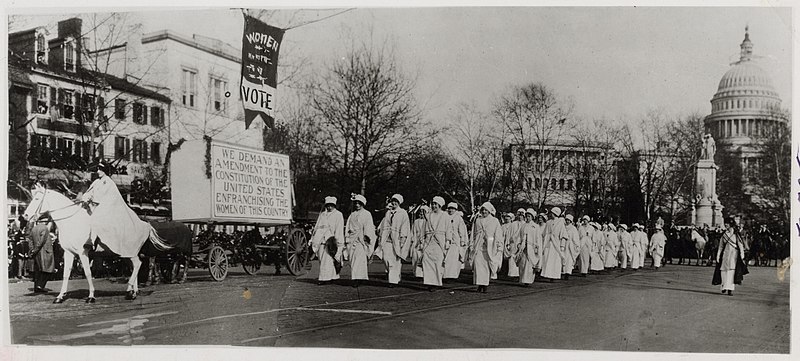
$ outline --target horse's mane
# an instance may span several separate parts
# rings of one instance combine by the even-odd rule
[[[74,203],[70,199],[61,193],[55,190],[51,189],[45,189],[46,193],[46,196],[52,196],[49,198],[52,207],[62,207]]]

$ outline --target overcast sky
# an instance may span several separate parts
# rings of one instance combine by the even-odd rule
[[[697,7],[652,8],[630,7],[580,7],[476,8],[455,8],[358,9],[287,31],[281,49],[282,60],[297,56],[308,56],[312,62],[311,72],[330,63],[343,52],[350,38],[384,40],[395,46],[398,61],[407,72],[418,76],[418,98],[432,120],[446,119],[458,103],[472,103],[480,110],[489,110],[494,99],[511,85],[539,81],[574,101],[576,116],[586,119],[596,117],[634,119],[654,108],[661,108],[672,114],[709,113],[711,99],[722,76],[738,58],[745,26],[749,25],[757,62],[769,74],[786,107],[791,108],[791,12],[789,8]],[[139,13],[144,32],[168,29],[188,35],[195,33],[216,38],[240,47],[243,18],[240,10],[156,10]],[[272,18],[273,25],[280,27],[300,24],[337,13],[332,11],[281,12]],[[12,31],[43,24],[55,29],[56,16],[40,16],[13,23]]]

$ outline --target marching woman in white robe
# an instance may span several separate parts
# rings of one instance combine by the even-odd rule
[[[564,256],[562,272],[564,279],[569,279],[569,277],[572,273],[575,266],[575,262],[580,251],[580,237],[577,229],[574,224],[574,217],[569,213],[565,218],[565,225],[567,237],[566,244],[566,248]]]
[[[537,213],[530,207],[526,212],[526,220],[521,229],[521,243],[515,258],[518,264],[520,273],[519,278],[519,283],[527,286],[535,282],[535,276],[533,266],[536,262],[538,257],[538,251],[541,247],[541,239],[538,230],[538,225],[533,221]]]
[[[447,206],[447,213],[450,218],[448,222],[448,229],[446,235],[446,248],[447,252],[445,256],[445,262],[444,279],[457,279],[463,266],[466,248],[468,239],[466,225],[461,215],[457,210],[459,206],[454,202],[450,202]]]
[[[580,221],[581,225],[578,228],[578,233],[580,241],[579,262],[579,270],[582,277],[584,277],[588,274],[590,265],[591,251],[592,247],[591,232],[592,227],[589,224],[590,218],[587,216],[583,216]]]
[[[507,275],[510,277],[519,277],[519,269],[514,256],[516,255],[521,242],[521,228],[525,221],[525,210],[521,208],[517,212],[516,218],[508,224],[508,227],[504,229],[504,239],[505,243],[504,258],[507,258],[508,270]]]
[[[352,199],[354,206],[354,210],[350,215],[347,220],[345,244],[348,251],[351,268],[351,277],[354,287],[358,286],[360,280],[368,280],[368,262],[374,251],[376,237],[375,232],[375,228],[372,216],[370,212],[364,209],[366,202],[366,198],[362,195],[354,195]]]
[[[603,227],[603,232],[605,239],[605,252],[604,256],[605,264],[605,268],[612,269],[618,267],[618,254],[617,235],[615,227],[610,223],[606,223]]]
[[[430,211],[429,207],[425,205],[419,206],[416,214],[416,218],[413,222],[411,233],[411,243],[410,247],[411,257],[411,262],[414,269],[415,277],[421,278],[423,277],[422,258],[423,249],[422,249],[424,237],[424,226],[426,221],[427,215]]]
[[[620,245],[620,252],[619,256],[620,260],[620,266],[623,270],[628,268],[628,264],[631,257],[631,242],[632,244],[631,236],[627,230],[628,226],[624,224],[620,224],[618,228],[618,237]]]
[[[498,220],[494,217],[495,209],[491,203],[486,202],[481,206],[479,217],[475,219],[472,229],[472,237],[470,249],[472,253],[470,257],[472,261],[473,277],[474,284],[479,286],[476,291],[486,293],[493,271],[498,263],[502,261],[503,247],[503,235],[501,226]]]
[[[744,262],[744,245],[741,239],[736,234],[735,229],[736,225],[734,219],[729,219],[726,223],[728,227],[720,239],[720,243],[717,251],[716,258],[717,264],[715,268],[715,273],[719,272],[720,279],[711,284],[716,284],[721,281],[721,292],[732,297],[732,291],[735,290],[735,284],[740,284],[744,275],[747,274],[746,265]]]
[[[564,220],[561,216],[561,210],[557,207],[553,207],[549,215],[551,219],[546,223],[543,240],[544,254],[542,262],[542,266],[541,277],[547,278],[552,280],[561,278],[561,273],[566,241],[568,236],[564,224]]]
[[[590,270],[595,272],[604,271],[603,247],[605,240],[605,238],[601,230],[600,231],[601,226],[595,222],[590,222],[590,228],[592,247],[591,246],[590,265]]]
[[[657,224],[656,227],[656,231],[651,237],[650,246],[650,252],[653,258],[653,267],[657,270],[661,267],[665,249],[666,239],[661,225]]]
[[[378,228],[379,232],[380,245],[382,257],[387,268],[389,287],[391,288],[400,282],[402,264],[401,259],[407,259],[410,246],[409,236],[410,230],[409,218],[407,212],[399,206],[403,203],[403,197],[399,194],[395,194],[390,198],[387,211]]]
[[[342,254],[344,246],[344,226],[343,215],[336,208],[337,199],[334,197],[325,197],[325,210],[319,216],[315,225],[311,239],[312,249],[320,261],[318,281],[320,285],[340,278],[333,261],[342,262]],[[337,247],[334,255],[330,255],[330,250],[326,247],[328,242],[332,236]]]
[[[639,225],[638,229],[637,236],[634,240],[637,241],[639,248],[639,267],[644,268],[648,246],[647,234],[644,225]]]
[[[90,240],[95,243],[98,238],[103,247],[125,258],[137,256],[141,242],[125,242],[134,239],[147,238],[150,232],[150,225],[139,218],[133,210],[128,207],[114,182],[108,175],[109,167],[102,163],[97,170],[98,177],[80,199],[84,202],[90,204],[92,210],[89,222],[91,226]]]
[[[432,202],[432,212],[428,214],[424,228],[423,253],[422,259],[423,275],[423,283],[428,286],[430,291],[434,291],[435,287],[442,286],[442,282],[445,266],[444,262],[446,251],[446,235],[450,218],[442,209],[445,203],[443,197],[435,196]]]
[[[640,254],[641,256],[640,248],[638,240],[638,229],[639,225],[636,223],[634,223],[631,228],[630,237],[630,264],[632,269],[637,270],[640,268],[640,261],[641,263]]]
[[[538,258],[536,263],[534,267],[538,274],[540,273],[542,268],[542,263],[544,255],[544,235],[545,227],[547,219],[547,215],[544,213],[539,213],[536,218],[537,222],[537,229],[539,233],[539,236],[543,243],[541,248],[539,250]]]

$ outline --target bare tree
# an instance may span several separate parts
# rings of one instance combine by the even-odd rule
[[[310,105],[325,137],[322,141],[325,148],[331,155],[332,165],[351,188],[365,193],[372,179],[397,163],[398,157],[411,152],[426,139],[432,139],[429,126],[422,120],[413,95],[415,82],[403,73],[396,63],[392,50],[385,41],[380,47],[368,44],[352,45],[346,55],[336,60],[322,75],[311,81],[305,89]]]
[[[494,107],[493,114],[508,137],[508,143],[512,153],[511,158],[513,162],[515,147],[519,158],[510,171],[512,208],[518,187],[526,191],[526,200],[540,208],[548,201],[550,187],[542,182],[538,186],[533,182],[524,183],[530,173],[545,179],[549,178],[554,174],[556,166],[560,160],[557,145],[564,140],[575,126],[575,121],[571,119],[573,108],[572,102],[560,99],[555,92],[542,83],[531,83],[513,87],[499,98]]]
[[[462,104],[454,114],[451,123],[451,127],[447,132],[451,139],[451,152],[454,158],[457,159],[463,173],[462,185],[469,198],[470,209],[476,209],[476,204],[492,198],[502,170],[502,160],[503,138],[497,136],[499,130],[494,123],[488,121],[487,116],[466,104]]]
[[[645,222],[649,223],[654,214],[658,211],[657,207],[666,189],[667,177],[670,168],[669,143],[669,125],[670,121],[663,110],[652,109],[634,127],[628,126],[624,129],[623,148],[628,160],[638,173],[638,182],[636,186],[642,197],[642,204]]]
[[[621,153],[622,142],[624,135],[623,126],[607,119],[596,118],[576,128],[572,136],[575,142],[576,155],[572,164],[575,176],[574,196],[575,200],[575,211],[580,214],[590,214],[607,213],[612,209],[617,206],[619,193],[617,178],[618,172],[617,168]]]

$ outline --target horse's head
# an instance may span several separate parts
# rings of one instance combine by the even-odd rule
[[[32,198],[22,216],[27,221],[33,217],[41,213],[48,208],[46,197],[47,193],[47,189],[37,183],[34,187],[31,193],[32,194]]]

